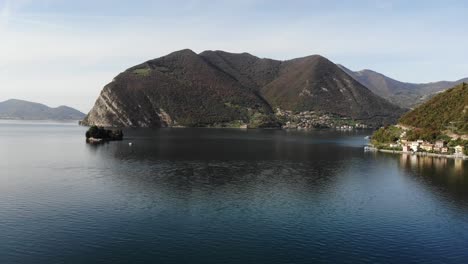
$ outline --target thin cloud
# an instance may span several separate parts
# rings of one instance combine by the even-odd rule
[[[10,12],[11,14],[10,7],[10,2],[8,1],[6,1],[3,6],[0,7],[0,30],[8,25],[8,22],[10,18]]]

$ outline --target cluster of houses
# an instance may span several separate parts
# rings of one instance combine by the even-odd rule
[[[390,144],[391,148],[401,147],[403,152],[431,152],[445,154],[450,154],[451,152],[445,141],[440,140],[435,142],[435,144],[421,140],[413,141],[408,141],[404,139],[400,139],[394,144]],[[454,154],[458,156],[463,156],[463,146],[455,146],[454,149]]]
[[[349,125],[343,125],[341,126],[336,126],[335,129],[340,130],[346,130],[344,131],[349,130],[353,130],[354,128],[353,126]]]
[[[346,125],[336,126],[335,129],[340,130],[345,130],[362,129],[368,128],[370,127],[364,124],[356,123],[358,124],[352,125]]]
[[[352,130],[356,128],[367,128],[366,124],[360,124],[350,125],[345,123],[351,123],[351,119],[342,117],[338,117],[330,115],[312,111],[304,111],[299,113],[287,110],[283,110],[277,107],[276,111],[276,115],[285,119],[285,125],[282,127],[285,129],[299,129],[322,128],[335,128],[341,130]],[[335,123],[340,123],[344,125],[341,125]]]
[[[321,127],[329,127],[332,122],[332,118],[328,115],[316,113],[313,111],[305,111],[297,113],[292,111],[284,110],[277,108],[276,115],[282,117],[286,120],[285,125],[282,127],[285,129],[307,129]]]

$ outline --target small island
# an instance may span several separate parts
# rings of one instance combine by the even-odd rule
[[[122,130],[114,130],[106,129],[102,127],[95,126],[91,126],[86,133],[86,142],[90,144],[99,144],[110,141],[114,141],[123,140],[123,134]]]

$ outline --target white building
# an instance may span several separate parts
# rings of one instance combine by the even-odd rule
[[[463,154],[463,146],[458,145],[454,148],[455,150],[455,155],[460,156],[464,155]]]
[[[402,151],[405,152],[411,152],[412,150],[410,145],[403,145],[402,147]]]
[[[413,142],[411,142],[411,150],[417,152],[419,149],[420,143],[417,141]]]
[[[445,142],[441,140],[439,140],[435,142],[435,147],[440,148],[446,147],[445,146]]]

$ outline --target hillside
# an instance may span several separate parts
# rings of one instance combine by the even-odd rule
[[[207,51],[197,54],[190,50],[182,50],[135,66],[118,75],[112,82],[105,86],[94,107],[81,123],[87,125],[147,127],[184,126],[226,126],[247,125],[251,127],[270,127],[279,125],[274,114],[277,108],[296,112],[305,111],[315,111],[350,118],[366,124],[375,125],[395,122],[403,110],[372,93],[369,89],[351,78],[337,66],[321,56],[312,56],[286,61],[262,59],[246,53],[237,54],[220,51]]]
[[[338,115],[351,117],[352,119],[374,124],[391,122],[391,118],[403,112],[395,106],[387,101],[377,96],[361,84],[351,78],[333,63],[324,57],[318,56],[307,57],[286,61],[281,64],[277,78],[260,89],[262,94],[274,107],[278,107],[295,111],[304,111],[311,110],[337,114]]]
[[[0,119],[9,119],[32,120],[80,120],[86,115],[75,109],[65,106],[60,106],[56,108],[51,108],[45,105],[37,103],[15,99],[11,99],[0,103]]]
[[[435,96],[430,100],[402,116],[399,121],[401,124],[418,128],[441,131],[449,130],[452,132],[459,134],[468,134],[468,83],[463,83]]]
[[[468,78],[467,78],[452,82],[448,81],[443,81],[427,83],[410,83],[397,81],[380,73],[370,70],[353,71],[341,65],[338,66],[352,77],[368,88],[376,94],[403,108],[413,108],[425,102],[438,93],[464,82],[468,82]]]
[[[112,82],[105,86],[95,105],[82,123],[88,125],[132,127],[200,126],[218,125],[229,126],[240,123],[252,123],[257,119],[264,121],[258,126],[277,126],[273,120],[273,112],[269,104],[250,87],[246,87],[230,75],[220,70],[208,63],[200,56],[190,50],[182,50],[168,55],[133,67],[118,75]]]

